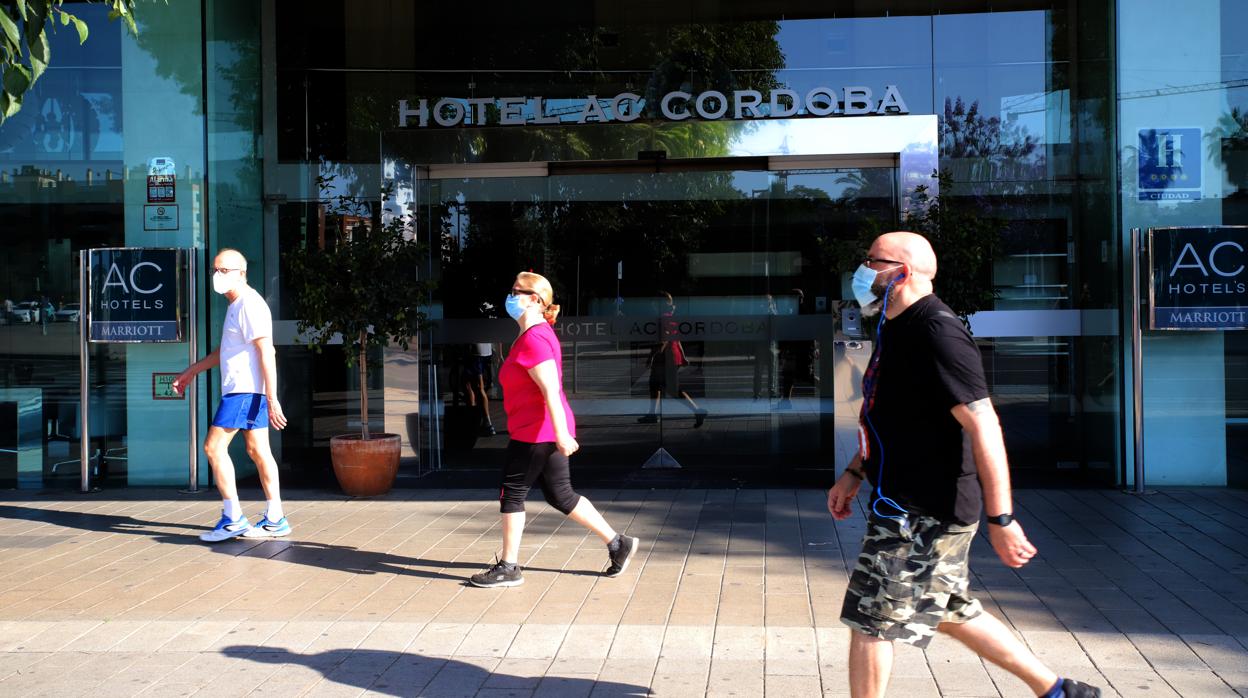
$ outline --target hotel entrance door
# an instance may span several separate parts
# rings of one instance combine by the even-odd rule
[[[517,271],[532,270],[549,277],[562,312],[554,328],[562,340],[565,390],[576,416],[580,444],[576,465],[634,476],[654,467],[682,467],[681,475],[753,479],[831,468],[837,459],[836,417],[851,417],[858,379],[852,363],[869,352],[854,312],[841,313],[848,278],[861,252],[857,240],[867,231],[893,228],[898,218],[898,175],[891,159],[772,158],[543,163],[540,171],[526,172],[522,166],[446,166],[417,181],[410,209],[432,252],[429,274],[437,283],[430,310],[433,326],[421,343],[421,455],[426,465],[446,469],[499,467],[509,437],[496,373],[518,330],[501,308]],[[841,449],[852,449],[852,436],[846,436]]]

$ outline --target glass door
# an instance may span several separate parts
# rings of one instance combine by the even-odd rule
[[[832,468],[837,453],[836,414],[854,409],[856,353],[870,352],[852,321],[843,329],[840,303],[851,266],[834,251],[853,246],[866,230],[886,229],[897,222],[897,176],[894,168],[751,169],[751,160],[740,158],[740,167],[630,162],[550,166],[547,175],[422,180],[413,196],[416,221],[432,249],[430,275],[437,283],[430,311],[434,326],[422,342],[422,468],[498,468],[509,436],[496,372],[516,335],[516,325],[502,313],[502,303],[517,271],[533,270],[551,279],[562,312],[555,326],[564,350],[564,385],[578,423],[578,467],[636,477],[653,468],[679,468],[690,473],[768,481],[795,470]]]

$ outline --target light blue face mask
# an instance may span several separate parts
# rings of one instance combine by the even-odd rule
[[[508,294],[504,304],[505,312],[514,320],[518,320],[523,316],[525,309],[520,303],[518,295]]]
[[[856,270],[852,279],[852,291],[861,308],[865,310],[881,298],[874,289],[874,284],[879,272],[862,263]]]

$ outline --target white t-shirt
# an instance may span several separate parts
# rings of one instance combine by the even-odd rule
[[[237,299],[230,303],[225,316],[220,351],[220,367],[222,383],[222,394],[241,393],[266,393],[259,352],[254,343],[256,339],[273,336],[271,313],[264,299],[257,291],[248,286],[243,288]]]

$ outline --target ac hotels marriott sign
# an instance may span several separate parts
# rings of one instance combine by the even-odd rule
[[[680,121],[696,117],[706,120],[729,119],[737,120],[790,118],[801,115],[818,117],[905,114],[909,111],[896,85],[887,85],[878,100],[870,87],[854,86],[840,88],[816,87],[803,93],[789,89],[774,89],[765,94],[757,90],[707,91],[695,94],[682,91],[669,92],[659,100],[657,114],[668,121]],[[549,99],[542,97],[508,97],[444,98],[432,103],[427,99],[398,101],[398,126],[403,129],[413,125],[423,128],[433,125],[442,127],[495,125],[516,126],[535,124],[630,122],[639,119],[647,109],[647,101],[638,94],[624,92],[608,98],[590,94],[582,99]]]

